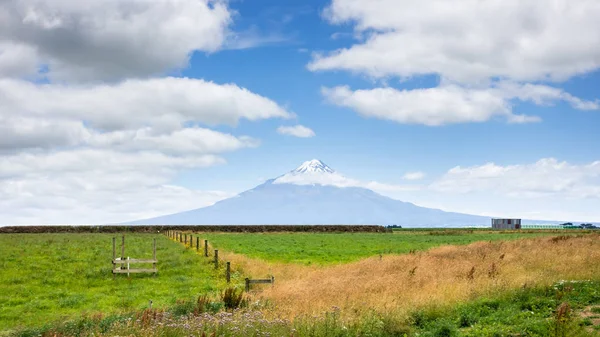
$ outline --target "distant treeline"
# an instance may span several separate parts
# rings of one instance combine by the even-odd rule
[[[15,233],[119,233],[124,232],[147,233],[155,233],[167,230],[172,230],[202,232],[237,232],[248,233],[271,232],[361,232],[382,233],[391,231],[382,226],[374,225],[125,225],[67,226],[53,226],[35,225],[33,226],[14,226],[0,227],[0,234]]]

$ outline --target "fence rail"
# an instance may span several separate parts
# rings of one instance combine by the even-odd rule
[[[272,277],[268,279],[252,279],[246,278],[245,281],[245,287],[247,293],[250,289],[250,285],[253,284],[274,284],[274,276],[270,276]]]
[[[155,276],[158,271],[157,265],[158,261],[156,257],[156,239],[153,239],[153,259],[134,259],[127,257],[125,259],[125,237],[123,234],[122,238],[121,257],[116,257],[116,239],[117,238],[113,237],[112,242],[113,248],[112,246],[113,257],[111,262],[113,266],[112,271],[114,277],[118,274],[126,274],[129,276],[130,273],[154,273]],[[131,268],[130,264],[152,264],[152,268]]]

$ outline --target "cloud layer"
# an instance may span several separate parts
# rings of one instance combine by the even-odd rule
[[[204,206],[230,195],[219,191],[201,191],[170,185],[177,173],[224,163],[223,153],[259,146],[261,140],[212,129],[217,125],[235,127],[240,120],[257,121],[273,118],[290,118],[295,116],[274,101],[233,84],[218,84],[200,79],[160,77],[188,66],[189,59],[194,52],[212,53],[225,48],[235,33],[230,31],[233,14],[225,0],[111,0],[95,3],[76,1],[0,0],[0,201],[1,223],[107,222],[140,218]]]
[[[173,151],[211,153],[234,149],[253,142],[248,138],[238,138],[198,127],[184,128],[185,123],[212,125],[222,124],[235,125],[241,118],[253,121],[275,117],[288,118],[292,115],[273,101],[233,85],[220,85],[201,80],[181,78],[163,78],[147,80],[131,80],[115,85],[82,86],[40,85],[17,80],[0,80],[0,118],[4,132],[0,134],[0,149],[13,150],[24,148],[87,145],[93,146],[137,149],[152,148]]]
[[[144,77],[186,67],[191,53],[195,51],[213,52],[220,49],[227,37],[232,14],[223,0],[181,0],[175,1],[159,0],[153,1],[135,0],[131,1],[113,0],[98,2],[83,2],[76,0],[50,1],[25,0],[4,0],[0,5],[0,75],[21,77],[39,73],[41,68],[46,70],[41,74],[53,80],[82,81],[117,80],[132,77]]]
[[[532,1],[509,0],[505,1],[447,0],[422,1],[416,0],[333,0],[324,13],[324,17],[333,24],[353,23],[357,33],[362,33],[365,39],[350,47],[316,56],[308,67],[313,71],[338,69],[361,73],[378,78],[391,76],[406,77],[433,74],[438,74],[444,78],[459,82],[472,82],[486,81],[490,78],[508,78],[519,81],[562,80],[598,69],[600,64],[600,3],[586,0]]]
[[[196,169],[224,163],[221,153],[259,146],[259,140],[212,130],[206,126],[235,125],[242,119],[253,121],[275,118],[291,118],[293,114],[269,99],[232,84],[221,85],[196,79],[178,78],[160,78],[144,80],[129,80],[115,84],[83,85],[38,84],[12,79],[0,79],[0,191],[2,222],[48,223],[69,221],[75,223],[117,221],[147,217],[207,205],[230,195],[219,191],[200,191],[169,185],[180,170]],[[64,214],[69,214],[73,218],[65,220]]]
[[[600,160],[587,164],[577,165],[551,158],[544,158],[532,164],[502,166],[491,163],[465,168],[458,166],[451,169],[442,177],[431,186],[434,190],[455,193],[465,193],[485,191],[491,194],[498,194],[513,197],[536,197],[551,196],[563,198],[583,199],[590,198],[600,198]]]
[[[200,191],[169,185],[169,181],[178,170],[211,166],[223,163],[223,159],[213,155],[204,155],[179,157],[171,156],[155,151],[144,151],[125,153],[109,149],[81,149],[68,151],[57,151],[40,154],[23,153],[0,157],[0,192],[2,219],[0,223],[90,223],[122,221],[152,214],[156,215],[176,209],[180,210],[199,207],[210,204],[229,195],[221,192]]]
[[[307,68],[312,71],[342,70],[359,74],[388,83],[390,78],[403,79],[433,75],[441,80],[438,87],[401,90],[388,87],[352,91],[348,86],[338,86],[321,90],[326,99],[335,104],[350,108],[363,116],[390,120],[400,123],[435,126],[444,124],[484,122],[498,116],[511,123],[535,122],[541,119],[537,116],[529,116],[513,112],[513,101],[530,101],[540,105],[564,101],[581,110],[599,110],[599,101],[584,101],[550,85],[600,69],[600,3],[586,0],[528,1],[510,0],[506,1],[448,0],[421,1],[415,0],[333,0],[323,13],[324,19],[334,25],[353,24],[357,39],[354,45],[336,50],[314,54]]]

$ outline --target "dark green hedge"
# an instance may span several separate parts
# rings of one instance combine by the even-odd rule
[[[14,226],[0,227],[0,233],[114,233],[121,232],[154,233],[161,232],[167,230],[193,231],[196,232],[246,232],[250,233],[263,232],[361,232],[384,233],[390,231],[384,227],[376,225],[113,225],[91,226],[87,225],[73,226],[46,226],[39,225],[35,226]]]

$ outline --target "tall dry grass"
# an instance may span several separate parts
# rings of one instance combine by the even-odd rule
[[[335,306],[341,308],[341,312],[348,316],[358,316],[372,310],[382,313],[404,314],[420,307],[443,307],[478,297],[526,286],[549,285],[560,280],[600,279],[600,234],[591,234],[583,236],[525,239],[510,241],[479,242],[464,246],[444,246],[415,254],[378,256],[347,264],[323,267],[270,262],[225,252],[221,255],[246,275],[257,278],[273,274],[277,279],[274,287],[265,287],[253,292],[254,299],[270,300],[275,306],[274,314],[280,317],[291,318],[300,315],[319,314]]]

